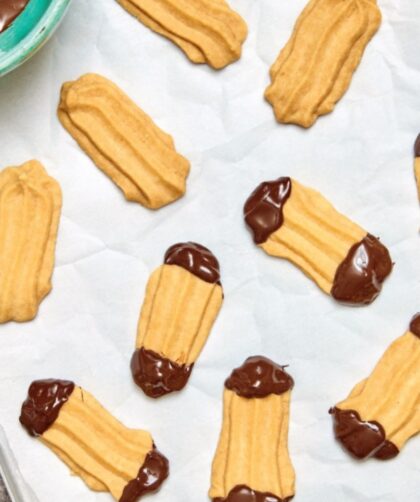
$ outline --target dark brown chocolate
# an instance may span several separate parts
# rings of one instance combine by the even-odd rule
[[[351,304],[369,304],[374,301],[381,291],[383,282],[392,271],[393,265],[390,255],[386,247],[376,238],[369,234],[359,243],[356,243],[349,251],[348,255],[338,268],[335,276],[331,294],[338,301]]]
[[[410,331],[415,335],[420,338],[420,313],[419,313],[415,315],[411,321],[410,326]]]
[[[253,234],[253,239],[256,244],[263,244],[270,236],[270,235],[281,227],[283,223],[283,207],[291,195],[292,187],[292,180],[288,177],[282,177],[276,180],[264,182],[260,184],[247,200],[244,207],[244,214],[246,223],[250,228]]]
[[[420,157],[420,133],[417,137],[414,147],[414,153],[415,157]]]
[[[21,409],[20,422],[26,429],[30,435],[35,436],[42,435],[56,420],[63,405],[67,402],[75,387],[74,383],[70,381],[50,379],[35,381],[30,385],[27,398],[24,402]]]
[[[161,454],[158,450],[155,449],[149,452],[136,478],[128,483],[124,490],[119,502],[135,502],[144,495],[158,490],[169,474],[169,463],[166,457]]]
[[[266,492],[262,492],[256,491],[252,489],[245,485],[238,485],[231,490],[226,498],[214,498],[212,502],[288,502],[293,499],[293,496],[285,499],[282,499],[271,493]]]
[[[131,361],[131,369],[133,378],[136,384],[150,397],[157,398],[172,392],[181,390],[186,384],[189,378],[193,368],[193,364],[189,365],[180,365],[153,352],[142,347],[134,352]]]
[[[192,242],[188,242],[186,243],[179,243],[172,246],[168,249],[165,255],[164,263],[170,265],[177,265],[182,267],[203,280],[210,283],[216,283],[221,284],[220,279],[220,269],[219,262],[209,249],[199,244]]]
[[[391,459],[398,455],[399,451],[397,447],[391,442],[386,439],[386,434],[382,425],[376,421],[362,421],[358,412],[354,410],[341,410],[335,407],[330,410],[330,414],[334,415],[334,429],[336,438],[340,441],[344,448],[357,458],[362,459],[370,457],[374,457],[381,460],[386,460]]]
[[[29,0],[0,0],[0,33],[6,30],[10,25],[21,13],[25,8],[29,2]]]
[[[263,398],[271,394],[275,394],[280,395],[294,387],[294,382],[290,375],[283,369],[285,368],[262,356],[254,356],[248,358],[242,366],[234,370],[230,376],[225,382],[225,387],[230,390],[234,391],[237,395],[247,398]]]

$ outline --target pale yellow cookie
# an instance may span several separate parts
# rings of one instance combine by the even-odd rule
[[[172,138],[155,125],[151,119],[113,83],[100,75],[86,74],[76,81],[65,83],[62,89],[58,113],[59,118],[63,125],[99,168],[121,189],[128,200],[138,202],[149,208],[157,209],[178,199],[186,192],[186,181],[190,168],[189,162],[176,151]]]
[[[412,320],[409,331],[392,343],[380,360],[370,376],[356,385],[347,399],[337,404],[330,412],[335,417],[335,429],[336,437],[350,453],[359,458],[364,458],[372,456],[382,460],[387,460],[395,457],[410,438],[420,432],[420,315],[416,315]]]
[[[59,380],[40,380],[32,383],[29,389],[28,396],[22,407],[20,421],[30,435],[37,436],[71,469],[72,473],[81,477],[91,490],[110,492],[118,502],[131,502],[150,492],[157,490],[169,474],[167,459],[156,450],[151,436],[147,431],[128,429],[105,410],[93,396],[72,382]]]
[[[166,252],[164,264],[154,271],[149,280],[139,320],[136,347],[131,362],[132,375],[134,380],[148,396],[156,398],[168,393],[182,389],[186,385],[194,365],[206,342],[222,304],[223,292],[220,282],[219,264],[213,254],[206,248],[198,244],[189,242],[174,245]]]
[[[277,121],[284,123],[292,123],[309,128],[320,116],[331,112],[348,88],[353,74],[359,64],[368,43],[379,28],[381,21],[381,14],[375,0],[311,0],[303,11],[296,23],[291,37],[270,70],[271,82],[265,93],[266,99],[272,104]]]
[[[40,303],[52,288],[51,281],[54,266],[56,241],[62,203],[61,189],[58,183],[46,173],[45,169],[38,161],[32,160],[18,167],[9,167],[0,172],[0,323],[11,321],[23,322],[32,320],[37,314]]]
[[[288,453],[288,439],[290,398],[294,380],[282,368],[266,358],[255,356],[247,359],[243,366],[235,370],[225,383],[223,421],[222,429],[212,468],[211,485],[209,496],[214,502],[233,502],[239,500],[265,500],[275,502],[286,502],[292,499],[295,493],[295,473]]]
[[[216,69],[222,68],[232,63],[240,58],[243,43],[247,35],[247,26],[241,17],[223,0],[117,0],[126,10],[142,22],[146,26],[169,39],[182,49],[189,59],[195,63],[206,63]]]
[[[387,249],[374,237],[348,218],[337,211],[319,192],[304,186],[295,180],[286,177],[260,184],[247,200],[244,209],[245,221],[252,230],[255,242],[270,255],[288,259],[296,265],[320,287],[323,291],[339,301],[355,304],[367,304],[372,302],[379,293],[383,282],[392,270],[392,263]]]

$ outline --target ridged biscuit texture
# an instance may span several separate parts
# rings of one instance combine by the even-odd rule
[[[355,386],[348,398],[336,405],[330,412],[334,417],[336,436],[349,453],[359,458],[375,457],[381,460],[387,460],[395,457],[410,438],[420,432],[420,314],[416,314],[412,321],[409,330],[401,337],[394,341],[386,351],[369,377]]]
[[[123,192],[127,200],[137,202],[149,208],[156,209],[168,204],[180,198],[186,192],[186,181],[190,168],[189,162],[176,151],[172,138],[155,125],[151,118],[146,114],[125,94],[112,82],[98,74],[86,74],[75,81],[65,83],[62,88],[58,114],[62,124],[94,162]]]
[[[153,272],[146,287],[146,293],[139,320],[135,352],[132,358],[131,367],[134,380],[148,396],[156,398],[173,391],[179,390],[186,385],[194,364],[198,358],[209,336],[211,329],[221,307],[223,298],[223,292],[220,282],[220,273],[218,261],[208,249],[198,244],[189,242],[174,245],[167,251],[163,265]]]
[[[62,196],[59,184],[47,174],[43,166],[37,160],[32,160],[18,167],[9,167],[0,172],[0,323],[11,321],[23,322],[32,320],[37,314],[40,303],[52,288],[51,281],[54,265],[57,234],[62,204]]]
[[[296,265],[324,291],[338,301],[351,304],[369,304],[378,296],[383,282],[392,270],[392,262],[388,251],[378,240],[338,211],[318,192],[287,177],[261,183],[247,200],[244,209],[245,220],[253,234],[254,242],[270,255],[287,259]]]
[[[415,143],[414,154],[414,168],[419,198],[420,200],[420,133],[417,138]]]
[[[242,45],[247,36],[247,26],[243,19],[229,7],[228,3],[224,0],[117,0],[125,9],[149,28],[169,39],[182,49],[189,59],[195,63],[205,63],[216,69],[220,69],[238,60],[241,55]]]
[[[284,368],[261,356],[255,356],[247,359],[243,365],[235,370],[225,383],[223,411],[223,425],[216,453],[213,462],[209,497],[215,502],[237,502],[246,500],[260,502],[286,502],[292,499],[295,493],[295,473],[288,453],[288,438],[291,390],[293,386],[293,380],[284,370]]]
[[[331,112],[348,88],[353,74],[359,64],[367,45],[378,29],[381,22],[381,14],[375,0],[311,0],[301,14],[296,23],[291,37],[270,70],[271,82],[264,95],[273,107],[278,122],[295,124],[309,128],[320,116]]]
[[[134,502],[144,495],[158,489],[169,473],[167,459],[156,450],[151,436],[147,431],[128,429],[105,410],[93,396],[81,388],[68,381],[50,379],[35,381],[30,386],[27,399],[22,406],[20,421],[30,435],[37,436],[66,464],[74,474],[82,478],[91,490],[111,493],[115,500],[122,502]]]

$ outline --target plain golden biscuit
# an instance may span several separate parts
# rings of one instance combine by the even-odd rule
[[[409,331],[392,343],[380,360],[370,376],[356,385],[347,399],[337,404],[330,412],[334,416],[335,435],[347,451],[357,458],[375,457],[381,460],[386,460],[396,457],[410,437],[420,433],[420,314],[416,314],[410,325]]]
[[[58,183],[48,175],[43,167],[38,161],[32,160],[19,167],[9,167],[0,172],[0,270],[0,323],[11,321],[23,322],[32,320],[36,316],[40,303],[52,288],[51,281],[54,266],[56,241],[62,203],[61,189]]]
[[[417,138],[415,143],[414,154],[415,157],[414,162],[414,166],[416,181],[418,191],[419,199],[420,197],[420,133]]]
[[[132,375],[135,382],[149,396],[155,398],[171,392],[180,390],[186,385],[194,365],[206,342],[223,301],[223,292],[220,281],[219,263],[213,254],[205,247],[195,243],[189,242],[174,245],[166,252],[164,262],[151,276],[147,285],[145,297],[139,320],[136,347],[131,362]]]
[[[223,421],[222,429],[212,468],[211,485],[209,496],[214,502],[238,502],[242,501],[269,502],[289,502],[295,494],[295,473],[288,453],[288,437],[291,391],[293,387],[293,380],[281,367],[265,357],[255,356],[247,359],[243,365],[235,370],[225,382]]]
[[[21,408],[20,421],[30,435],[39,437],[70,469],[72,473],[82,478],[91,490],[111,493],[115,500],[122,502],[134,502],[143,496],[158,489],[169,474],[169,465],[167,459],[156,449],[151,435],[147,431],[128,429],[105,410],[93,396],[70,381],[56,380],[34,381],[29,388],[28,396]]]
[[[353,74],[359,64],[368,43],[379,28],[381,21],[381,15],[375,0],[311,0],[303,11],[296,23],[291,37],[270,70],[271,82],[264,95],[273,107],[278,122],[297,124],[304,127],[310,127],[320,116],[331,112],[348,88]]]
[[[127,200],[138,202],[149,208],[157,209],[178,199],[186,192],[186,181],[190,168],[189,162],[175,150],[172,138],[156,126],[151,119],[112,82],[101,76],[94,74],[87,74],[73,82],[65,83],[62,88],[58,116],[63,125],[95,163],[123,192]]]
[[[302,185],[295,180],[285,177],[260,184],[247,200],[244,209],[245,221],[252,231],[255,243],[270,255],[288,259],[296,265],[320,287],[323,291],[339,301],[352,304],[367,304],[372,302],[380,292],[383,282],[392,270],[392,262],[387,249],[374,237],[340,213],[318,192]]]
[[[220,69],[232,63],[240,58],[243,44],[247,35],[247,26],[241,17],[231,9],[225,0],[117,0],[125,9],[149,28],[169,39],[182,49],[189,59],[195,63],[206,63],[216,69]]]

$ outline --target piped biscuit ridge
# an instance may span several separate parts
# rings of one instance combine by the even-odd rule
[[[176,151],[172,137],[164,132],[125,94],[111,81],[97,74],[86,74],[75,81],[65,83],[62,88],[58,114],[62,124],[94,162],[123,192],[127,200],[137,202],[151,209],[157,209],[178,199],[186,192],[186,181],[190,168],[189,162]]]
[[[293,123],[306,128],[312,126],[319,116],[330,113],[349,87],[353,75],[360,62],[367,45],[379,28],[381,21],[381,14],[375,0],[310,0],[296,22],[292,35],[270,70],[271,83],[265,92],[265,96],[272,106],[277,120],[282,123]]]
[[[32,320],[37,314],[39,305],[52,288],[51,279],[54,267],[56,242],[62,203],[61,189],[56,180],[49,176],[42,165],[37,160],[32,160],[20,166],[5,168],[0,174],[0,323],[11,321],[24,322]]]
[[[179,47],[193,63],[205,63],[216,69],[220,69],[232,63],[240,58],[243,44],[247,36],[247,27],[245,22],[236,12],[231,9],[225,0],[117,0],[124,8],[146,26],[161,35],[169,39]]]

